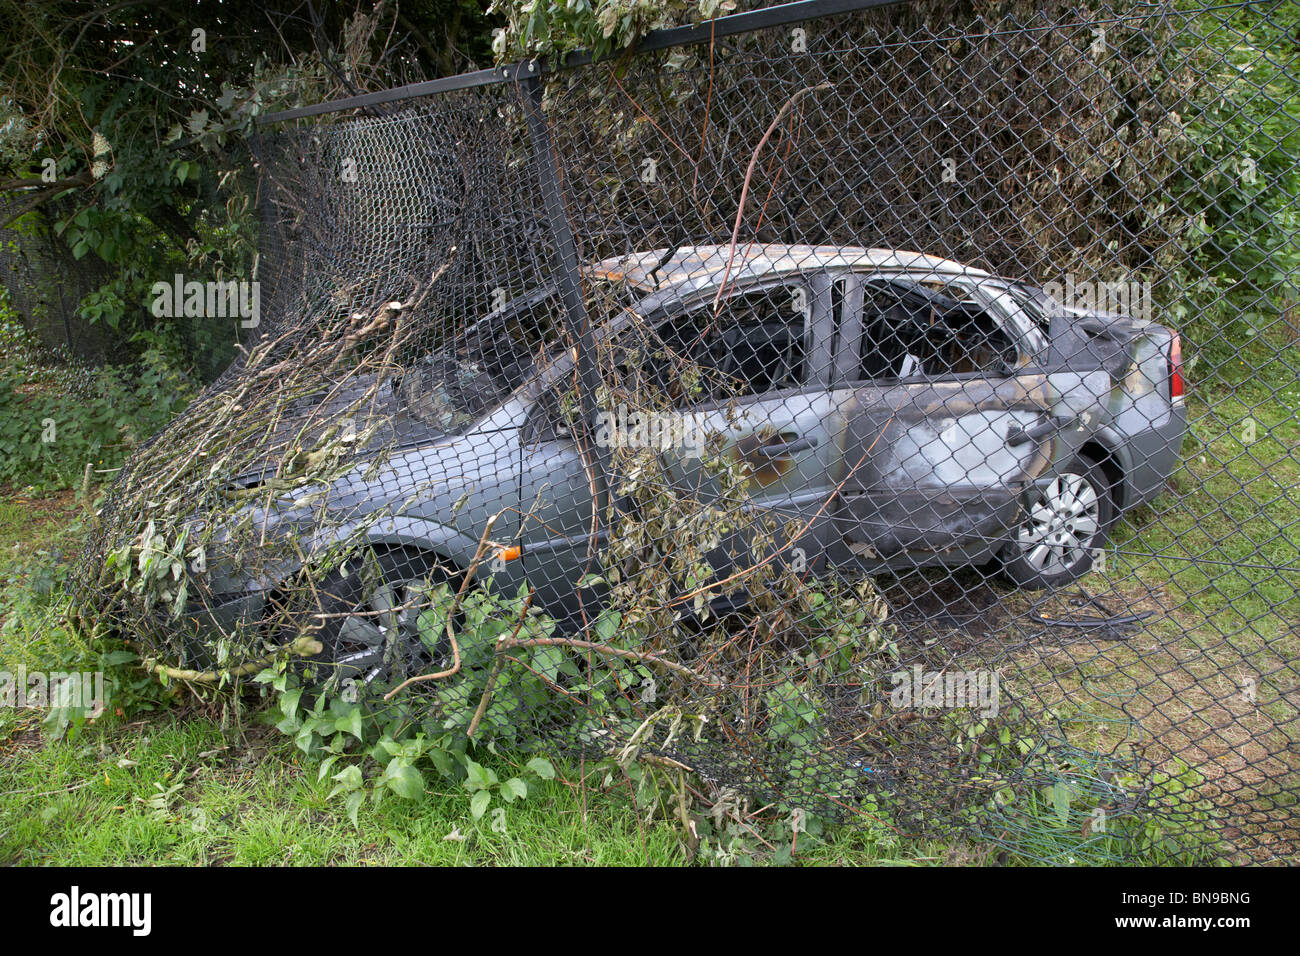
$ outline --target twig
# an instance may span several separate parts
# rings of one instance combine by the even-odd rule
[[[187,670],[172,667],[149,660],[144,661],[146,669],[151,672],[177,680],[199,683],[215,683],[223,678],[238,677],[256,672],[273,663],[284,653],[299,656],[310,657],[322,652],[323,646],[319,641],[306,637],[300,637],[263,658],[243,664],[233,669],[220,671],[212,670],[207,671]]]
[[[812,87],[806,87],[793,94],[780,109],[754,149],[749,162],[742,188],[729,249],[728,260],[714,302],[715,311],[727,287],[727,279],[731,271],[735,254],[735,249],[744,215],[745,206],[751,181],[761,151],[788,112],[807,94],[832,88],[834,84],[828,82]]]
[[[682,665],[664,659],[653,653],[642,653],[578,639],[547,637],[507,641],[502,646],[502,650],[520,647],[562,646],[593,651],[597,653],[661,666],[672,672],[708,687],[719,688],[726,685],[712,682],[697,672]]]
[[[523,603],[518,620],[509,638],[499,638],[492,669],[485,684],[480,700],[465,736],[472,738],[475,734],[485,714],[496,679],[504,663],[505,658],[501,651],[504,641],[515,640],[524,623],[534,595],[534,591],[530,589]]]
[[[490,543],[489,537],[496,522],[503,512],[497,512],[489,518],[480,537],[474,557],[454,598],[445,618],[445,629],[453,651],[454,663],[450,669],[431,674],[416,675],[407,679],[384,696],[385,701],[391,700],[394,696],[412,684],[454,676],[461,669],[461,658],[453,627],[453,620],[459,610],[464,593],[475,573]]]

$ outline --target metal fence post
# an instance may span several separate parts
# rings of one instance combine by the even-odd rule
[[[559,259],[558,283],[568,331],[577,348],[577,364],[579,380],[579,400],[582,418],[588,429],[594,428],[595,418],[594,402],[600,382],[599,372],[596,366],[594,336],[582,289],[580,257],[564,203],[563,190],[548,121],[542,109],[543,88],[536,65],[519,64],[515,69],[532,145],[532,149],[548,222]],[[590,439],[590,431],[576,436],[593,489],[596,515],[589,546],[589,555],[594,556],[596,535],[608,498],[607,464],[603,449],[595,448]]]

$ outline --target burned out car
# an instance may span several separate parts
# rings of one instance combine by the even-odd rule
[[[591,266],[585,281],[619,289],[620,307],[595,332],[597,342],[641,341],[639,375],[670,397],[660,413],[660,435],[713,435],[713,451],[748,463],[750,505],[802,530],[783,546],[816,567],[863,571],[998,563],[1012,581],[1031,588],[1060,587],[1087,573],[1117,516],[1155,497],[1175,469],[1186,428],[1179,336],[1164,325],[1131,317],[1066,308],[1038,289],[947,260],[893,250],[755,244],[652,250]],[[592,453],[628,424],[615,408],[598,409],[602,423],[585,432],[561,396],[576,379],[573,351],[537,352],[501,330],[559,323],[559,293],[544,288],[509,302],[481,322],[462,349],[425,358],[392,384],[394,450],[379,468],[358,467],[331,485],[321,507],[348,517],[320,533],[313,546],[325,547],[369,514],[381,513],[363,532],[383,566],[378,581],[342,570],[328,585],[323,652],[367,679],[383,678],[392,634],[419,643],[408,596],[433,574],[461,575],[474,561],[488,521],[493,519],[493,582],[513,594],[525,582],[535,590],[536,604],[561,617],[572,605],[606,533],[593,522]],[[281,583],[213,565],[211,613],[222,627],[257,620]],[[698,443],[675,439],[655,445],[675,479],[706,490],[711,478]],[[259,517],[267,525],[304,518],[291,507]],[[679,381],[682,366],[697,370],[689,386]]]

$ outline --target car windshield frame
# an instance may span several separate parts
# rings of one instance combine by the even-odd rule
[[[571,352],[564,347],[562,337],[557,337],[553,342],[543,343],[541,356],[526,363],[516,362],[517,380],[512,376],[498,383],[491,398],[470,408],[443,401],[450,415],[431,418],[412,407],[412,403],[399,395],[400,404],[415,420],[448,438],[463,434],[493,414],[516,395],[533,386]],[[504,326],[514,317],[551,301],[561,310],[559,284],[550,283],[516,296],[475,321],[457,338],[420,357],[411,366],[414,370],[442,361],[449,367],[453,364],[468,376],[479,375],[496,383],[497,379],[484,366],[484,353],[477,357],[470,352],[474,339],[500,325],[492,334],[509,336]],[[619,304],[608,319],[597,325],[597,336],[616,334],[623,324],[620,319],[642,301],[645,292],[627,279],[587,275],[588,282],[612,289],[620,287]],[[444,379],[426,384],[419,392],[439,391],[449,400],[457,393],[466,394],[465,388],[450,389],[448,380]],[[558,329],[564,320],[557,312]],[[405,381],[399,383],[398,389],[406,387]],[[467,416],[464,420],[457,420],[462,413]],[[407,378],[408,371],[399,378]]]

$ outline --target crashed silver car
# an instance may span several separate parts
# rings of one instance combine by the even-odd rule
[[[804,530],[784,547],[800,550],[812,568],[851,567],[859,571],[998,563],[1011,581],[1030,588],[1061,587],[1089,571],[1117,516],[1150,500],[1165,486],[1178,461],[1186,426],[1179,336],[1164,325],[1121,315],[1066,308],[1037,288],[931,256],[890,250],[755,244],[661,249],[599,262],[585,280],[620,288],[622,308],[595,333],[603,343],[634,335],[651,338],[643,372],[673,394],[669,355],[686,356],[727,389],[678,390],[675,410],[685,433],[721,435],[721,453],[749,463],[751,503]],[[593,487],[572,418],[559,394],[574,383],[573,354],[559,350],[542,362],[499,330],[559,323],[559,294],[543,288],[509,302],[478,323],[467,347],[428,357],[393,385],[392,455],[378,468],[357,467],[330,487],[324,506],[351,519],[331,526],[326,537],[343,535],[371,511],[385,515],[364,530],[380,561],[383,578],[334,580],[321,638],[327,655],[370,679],[381,677],[383,649],[395,629],[418,647],[419,637],[406,595],[432,574],[460,575],[471,565],[487,522],[495,516],[494,585],[513,593],[525,582],[535,589],[535,604],[564,617],[591,568]],[[213,570],[214,614],[222,625],[257,619],[277,582]],[[709,482],[697,448],[681,443],[660,449],[678,481]]]

